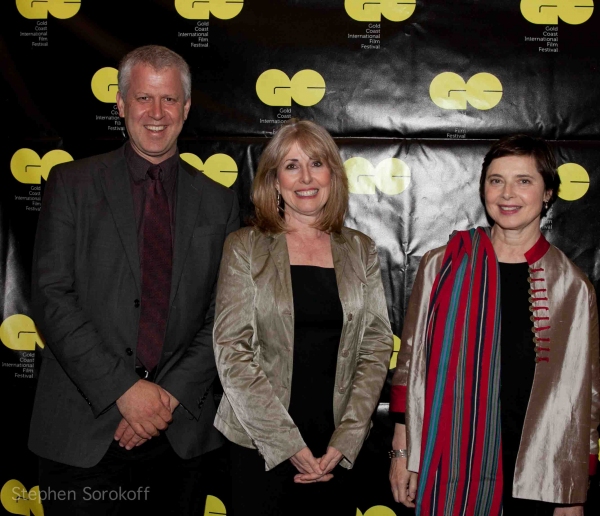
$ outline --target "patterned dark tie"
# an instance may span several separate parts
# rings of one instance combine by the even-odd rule
[[[161,169],[159,165],[153,165],[148,169],[148,173],[144,209],[141,292],[141,308],[137,347],[137,356],[139,360],[148,371],[152,371],[159,361],[164,340],[168,315],[172,267],[172,244],[170,214],[166,192],[160,179]]]

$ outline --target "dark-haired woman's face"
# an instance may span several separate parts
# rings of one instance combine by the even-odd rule
[[[487,171],[484,188],[484,202],[488,214],[498,226],[504,229],[523,230],[535,224],[539,229],[540,218],[543,204],[551,198],[551,190],[546,190],[542,175],[538,172],[534,158],[530,156],[505,156],[492,161]]]

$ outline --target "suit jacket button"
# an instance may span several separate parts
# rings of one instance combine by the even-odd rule
[[[347,350],[344,350],[342,353],[342,357],[348,357],[349,354]]]
[[[132,356],[133,352],[131,348],[126,348],[126,353],[128,356]]]
[[[346,389],[344,387],[341,387],[340,386],[339,391],[341,394],[345,393]]]
[[[140,306],[140,302],[139,299],[135,299],[134,302],[134,307],[137,308]]]
[[[348,321],[352,321],[353,317],[353,315],[351,312],[348,316]]]

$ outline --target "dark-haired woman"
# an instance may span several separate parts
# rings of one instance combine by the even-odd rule
[[[393,447],[397,450],[389,471],[394,499],[416,509],[418,515],[528,515],[582,515],[590,477],[597,463],[600,390],[598,346],[598,318],[595,291],[583,272],[541,235],[540,220],[557,196],[559,180],[552,151],[545,141],[520,134],[498,140],[484,158],[479,191],[493,227],[454,232],[447,246],[426,253],[421,261],[410,300],[392,390],[391,411],[396,419]]]

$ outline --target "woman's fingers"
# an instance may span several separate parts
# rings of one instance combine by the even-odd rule
[[[323,473],[328,473],[334,469],[343,457],[342,453],[332,446],[328,447],[325,455],[319,459],[320,468],[322,469]]]
[[[319,463],[312,453],[308,447],[304,447],[290,458],[290,460],[292,463],[301,474],[315,474],[322,475],[323,472]]]
[[[320,482],[326,482],[332,479],[334,475],[330,474],[316,475],[318,474],[298,474],[294,476],[294,483],[300,483],[304,484]]]
[[[411,508],[415,507],[414,500],[416,496],[416,488],[418,475],[406,470],[406,458],[393,458],[391,461],[389,477],[392,493],[395,501]]]
[[[412,473],[411,471],[411,474],[409,482],[408,494],[407,498],[412,502],[416,499],[417,487],[418,474],[416,473]]]

